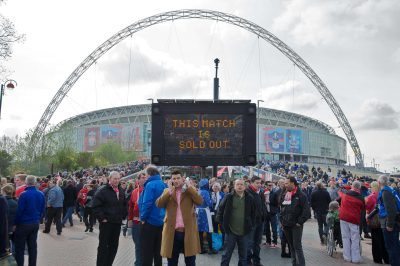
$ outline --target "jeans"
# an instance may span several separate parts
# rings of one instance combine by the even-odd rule
[[[303,225],[300,226],[286,227],[283,228],[289,247],[289,248],[291,255],[292,261],[292,265],[305,266],[305,260],[303,251],[302,246],[302,242]]]
[[[168,259],[168,266],[178,266],[179,258],[180,253],[183,252],[184,254],[184,239],[185,233],[183,232],[179,232],[175,231],[174,240],[173,244],[172,257]],[[185,257],[185,265],[188,266],[195,266],[195,264],[196,256],[188,256],[190,257]]]
[[[71,226],[73,225],[72,215],[74,211],[75,207],[73,205],[72,207],[68,207],[67,206],[65,215],[62,220],[62,225],[66,225],[65,224],[67,220],[68,219]]]
[[[247,263],[250,264],[252,263],[254,265],[259,265],[260,263],[260,245],[262,240],[263,230],[264,224],[262,223],[254,227],[249,235],[247,253]]]
[[[146,222],[146,223],[141,226],[141,233],[140,231],[141,239],[141,258],[143,266],[150,266],[154,263],[155,266],[162,266],[162,259],[160,254],[161,248],[162,232],[163,226],[155,226],[150,224]]]
[[[276,245],[277,244],[278,232],[278,218],[277,214],[268,214],[266,218],[265,224],[265,228],[266,242],[269,244],[271,244],[271,242]],[[271,227],[272,229],[272,242],[271,239]]]
[[[230,233],[226,232],[225,235],[225,247],[221,260],[221,266],[229,266],[232,254],[236,244],[237,242],[238,248],[239,261],[238,264],[240,266],[246,266],[247,264],[247,252],[248,240],[249,234],[241,236],[236,235],[230,232]]]
[[[136,266],[140,266],[142,265],[141,260],[141,242],[140,237],[141,225],[139,224],[133,224],[132,229],[132,235],[133,241],[135,245],[135,261],[134,265]]]
[[[28,266],[35,266],[37,259],[37,237],[39,228],[39,224],[18,224],[14,233],[15,245],[15,258],[18,266],[24,266],[24,259],[25,243],[27,243],[29,256],[29,260]]]
[[[400,256],[399,249],[400,251],[399,231],[399,226],[395,225],[393,229],[393,231],[389,232],[386,228],[382,229],[386,248],[389,256],[389,260],[391,265],[396,265],[396,266],[400,265]]]
[[[62,232],[61,220],[61,216],[63,208],[61,207],[53,208],[55,207],[48,207],[47,209],[47,213],[48,217],[45,226],[45,230],[43,231],[50,232],[50,229],[54,218],[56,225],[57,232],[60,233]]]
[[[97,259],[96,266],[112,266],[115,257],[118,249],[120,232],[121,230],[121,225],[119,224],[110,223],[106,222],[106,223],[101,222],[99,226],[99,243],[97,255]]]
[[[326,218],[327,214],[316,213],[316,216],[318,224],[318,230],[321,243],[323,240],[323,236],[325,236],[326,237],[328,233],[328,229],[326,221]]]

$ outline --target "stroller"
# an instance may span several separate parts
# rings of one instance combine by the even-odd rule
[[[327,255],[332,256],[334,251],[336,251],[336,247],[338,246],[343,249],[343,245],[340,226],[339,213],[338,208],[339,210],[339,205],[337,201],[332,201],[329,205],[329,211],[326,218],[328,227],[327,244],[326,248],[327,250]]]

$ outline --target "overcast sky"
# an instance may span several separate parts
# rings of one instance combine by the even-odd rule
[[[400,0],[377,1],[373,0],[332,0],[328,1],[308,0],[285,0],[165,1],[94,1],[8,0],[0,6],[0,13],[14,21],[18,31],[26,35],[26,42],[15,45],[13,56],[5,65],[14,72],[8,77],[18,81],[18,87],[12,91],[7,91],[4,99],[0,124],[0,135],[22,134],[36,125],[47,106],[63,83],[76,67],[97,47],[118,31],[146,17],[173,10],[184,9],[209,9],[233,14],[252,21],[277,36],[301,56],[321,78],[342,108],[356,135],[368,167],[374,158],[382,170],[392,171],[394,166],[400,168],[400,106],[400,36],[398,26],[400,22]],[[212,91],[214,71],[213,59],[220,58],[220,99],[263,99],[261,106],[300,113],[322,121],[334,127],[338,135],[345,136],[331,110],[313,85],[293,63],[270,44],[241,28],[215,21],[190,19],[167,22],[144,29],[121,42],[98,60],[78,81],[70,91],[54,114],[50,122],[52,126],[69,117],[93,110],[130,104],[147,103],[146,98],[184,98],[209,99],[213,97]],[[348,146],[348,152],[354,165],[354,155]]]

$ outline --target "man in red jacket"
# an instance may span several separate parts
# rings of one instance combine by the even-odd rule
[[[141,266],[141,260],[140,255],[141,251],[140,244],[140,222],[139,207],[138,203],[140,194],[143,190],[143,185],[147,179],[146,175],[143,173],[138,176],[137,186],[132,192],[129,203],[128,218],[128,227],[132,227],[132,236],[135,246],[135,266]]]
[[[364,209],[365,211],[365,203],[360,191],[361,189],[361,183],[358,181],[354,181],[350,190],[346,192],[339,192],[339,200],[341,204],[339,212],[340,225],[342,237],[343,245],[343,256],[345,261],[355,263],[361,263],[360,240],[360,230],[359,228],[361,220],[361,214]]]

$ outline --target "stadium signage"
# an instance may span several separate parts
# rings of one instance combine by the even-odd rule
[[[254,165],[256,161],[256,106],[248,101],[235,103],[231,102],[194,102],[189,103],[171,102],[160,100],[152,105],[152,163],[159,165],[198,165],[202,166],[217,165]]]

